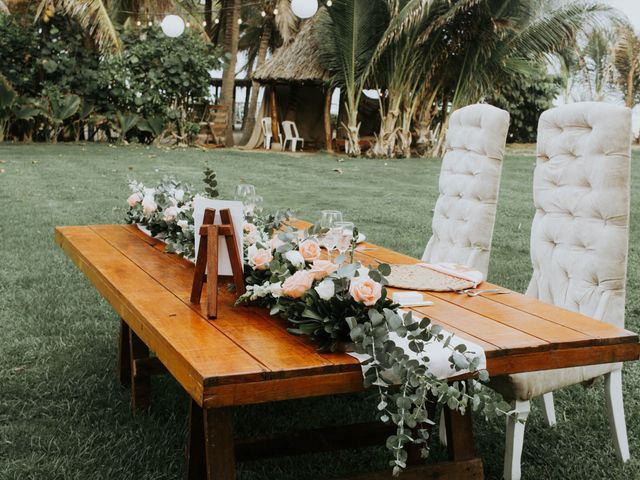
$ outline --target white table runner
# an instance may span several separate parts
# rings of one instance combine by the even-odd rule
[[[439,379],[444,379],[463,374],[468,373],[468,369],[455,371],[448,360],[452,353],[452,349],[458,345],[463,344],[467,347],[465,354],[471,358],[476,357],[480,359],[477,369],[481,370],[486,368],[486,357],[484,349],[479,345],[468,340],[464,340],[454,335],[449,346],[445,348],[443,342],[435,341],[428,343],[423,351],[420,355],[409,349],[409,339],[400,337],[396,333],[392,332],[388,336],[397,346],[401,347],[410,358],[415,359],[422,362],[422,356],[426,355],[429,359],[427,370],[432,374]],[[359,360],[361,364],[365,361],[371,358],[368,354],[363,354],[352,352],[348,352],[349,355]],[[443,329],[441,332],[446,338],[454,334]],[[370,365],[362,366],[363,376],[370,367]],[[399,310],[400,315],[407,311]]]

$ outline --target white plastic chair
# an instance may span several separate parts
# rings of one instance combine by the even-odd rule
[[[296,151],[297,143],[301,141],[301,148],[304,148],[304,139],[299,136],[298,130],[296,124],[292,121],[283,121],[282,125],[285,137],[282,149],[285,150],[287,142],[290,142],[291,146],[291,151],[294,152]]]
[[[263,117],[261,122],[264,139],[264,145],[266,149],[271,149],[272,139],[273,139],[272,130],[272,121],[271,117]],[[282,136],[278,128],[279,143],[282,144]]]
[[[604,103],[587,102],[567,105],[544,112],[539,119],[533,198],[536,210],[531,233],[531,254],[533,273],[526,295],[619,326],[624,326],[625,286],[629,232],[630,195],[631,111],[626,108]],[[490,386],[512,402],[516,415],[507,419],[507,433],[503,475],[506,480],[521,479],[521,458],[525,425],[532,398],[542,396],[546,422],[551,426],[556,423],[552,392],[563,387],[589,381],[604,375],[607,408],[616,454],[625,463],[629,458],[629,452],[622,394],[621,364],[617,363],[523,373],[492,379]]]
[[[446,138],[446,151],[443,158],[439,181],[440,194],[435,206],[432,223],[432,235],[421,259],[429,263],[449,262],[467,265],[487,275],[502,167],[502,163],[509,124],[509,113],[488,104],[475,104],[457,110],[451,115]]]

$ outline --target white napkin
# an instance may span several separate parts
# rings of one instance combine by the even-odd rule
[[[418,265],[450,276],[468,281],[473,283],[475,288],[484,280],[484,276],[481,271],[473,270],[465,265],[450,263],[440,263],[436,264],[420,263]]]
[[[409,339],[400,337],[396,333],[390,332],[389,337],[397,346],[401,347],[410,358],[415,359],[422,362],[421,357],[425,355],[429,358],[427,370],[440,380],[467,373],[469,370],[461,370],[457,371],[453,368],[448,360],[452,353],[452,349],[458,345],[463,344],[467,347],[465,355],[472,357],[477,357],[480,359],[477,369],[481,370],[486,368],[486,357],[484,349],[479,345],[468,340],[464,340],[456,336],[453,337],[449,347],[445,348],[443,342],[435,341],[426,344],[425,349],[420,355],[409,349]],[[352,352],[348,352],[349,355],[359,360],[361,364],[370,358],[369,354],[363,354]],[[363,376],[370,367],[370,365],[363,366],[361,365]],[[453,334],[443,329],[441,332],[446,338]],[[400,314],[407,313],[399,309]]]

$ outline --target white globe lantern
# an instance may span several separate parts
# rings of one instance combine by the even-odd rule
[[[185,23],[181,17],[176,15],[168,15],[162,20],[161,26],[162,30],[166,36],[174,38],[182,35],[185,29]]]
[[[318,8],[318,0],[291,0],[291,8],[294,14],[300,18],[304,19],[312,17],[317,12]]]

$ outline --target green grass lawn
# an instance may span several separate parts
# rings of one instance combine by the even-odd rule
[[[169,174],[201,186],[201,172],[206,164],[217,170],[222,195],[230,196],[237,182],[254,183],[270,209],[293,207],[298,217],[315,220],[323,208],[341,209],[374,242],[419,257],[430,234],[431,212],[436,200],[439,161],[423,159],[380,161],[315,155],[149,148],[140,146],[116,147],[104,145],[0,145],[0,243],[0,479],[174,479],[183,477],[188,397],[170,377],[153,379],[153,407],[147,415],[131,416],[128,391],[117,386],[115,372],[118,317],[53,242],[54,226],[123,222],[130,175],[149,184]],[[626,365],[624,375],[626,412],[632,460],[623,468],[614,456],[606,419],[602,380],[587,390],[578,385],[556,394],[558,427],[547,428],[535,403],[527,427],[523,464],[524,478],[607,479],[640,478],[640,363]],[[533,147],[510,149],[504,168],[489,280],[523,292],[531,275],[528,253],[530,226],[533,214],[531,188],[534,160]],[[363,394],[246,407],[239,414],[238,431],[248,433],[370,419],[374,406]],[[380,447],[365,450],[304,456],[239,464],[239,479],[320,479],[386,466],[386,451]],[[633,215],[627,301],[627,327],[640,330],[639,262],[640,258],[640,152],[634,153],[632,205]],[[500,478],[504,443],[504,421],[488,423],[479,418],[475,422],[476,443],[488,478]],[[433,457],[440,458],[443,452],[436,446]]]

